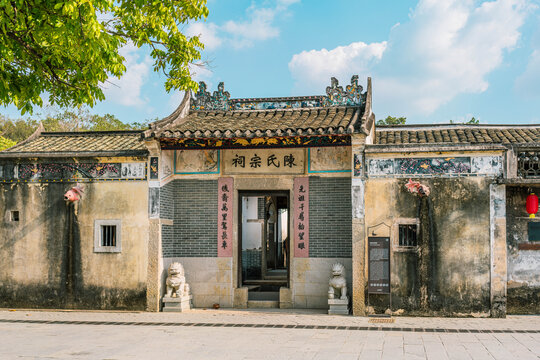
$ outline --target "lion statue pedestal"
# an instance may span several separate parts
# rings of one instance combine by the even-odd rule
[[[184,274],[184,269],[181,263],[175,262],[168,267],[168,276],[166,280],[166,293],[163,298],[163,312],[183,312],[192,308],[191,302],[192,298],[189,286],[186,282]]]
[[[328,313],[334,315],[349,315],[349,300],[347,294],[347,284],[345,276],[345,269],[343,265],[339,263],[337,263],[332,266],[332,276],[329,281],[328,299],[329,309]]]

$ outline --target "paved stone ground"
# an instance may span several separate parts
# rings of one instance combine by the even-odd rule
[[[506,319],[446,318],[419,318],[397,317],[395,323],[370,323],[368,318],[347,316],[330,316],[317,311],[207,310],[198,309],[187,313],[87,312],[73,311],[0,311],[0,359],[242,359],[486,359],[540,359],[540,316],[510,316]]]

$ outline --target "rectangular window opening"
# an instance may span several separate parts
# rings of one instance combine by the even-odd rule
[[[417,224],[399,224],[399,246],[408,247],[417,247]]]
[[[11,211],[10,218],[11,221],[18,222],[20,218],[19,217],[19,211]]]
[[[122,240],[121,233],[122,231],[121,220],[95,220],[94,227],[94,252],[99,253],[120,253],[121,251]]]
[[[116,245],[116,225],[101,225],[101,246],[106,247],[115,247]]]

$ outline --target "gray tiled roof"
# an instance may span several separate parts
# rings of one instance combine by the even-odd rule
[[[347,107],[333,107],[285,109],[251,110],[229,111],[195,111],[191,110],[187,116],[179,121],[175,121],[154,130],[147,131],[146,136],[154,136],[164,138],[195,138],[274,136],[308,135],[329,134],[349,134],[358,129],[360,121],[362,109],[354,106]]]
[[[446,125],[420,125],[390,126],[378,126],[376,129],[376,135],[375,144],[384,145],[437,144],[517,144],[540,143],[540,125],[478,125],[456,124],[450,124]]]
[[[49,154],[53,153],[57,154],[68,153],[124,153],[129,156],[129,153],[140,154],[148,152],[141,138],[141,131],[111,131],[109,132],[77,132],[67,133],[63,132],[55,133],[50,133],[44,132],[32,139],[23,142],[1,152],[0,155],[31,154]]]

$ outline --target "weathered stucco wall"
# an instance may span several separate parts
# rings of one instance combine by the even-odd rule
[[[398,246],[398,234],[395,230],[399,219],[412,219],[419,218],[420,198],[408,192],[404,186],[408,179],[402,178],[371,178],[366,181],[365,191],[366,227],[371,237],[370,227],[382,223],[388,225],[392,243],[391,260],[391,279],[393,309],[403,309],[412,314],[436,314],[447,315],[477,312],[488,313],[490,305],[490,237],[489,186],[491,179],[476,177],[462,177],[460,178],[424,178],[419,181],[432,189],[427,201],[422,201],[427,218],[432,223],[426,224],[426,228],[432,227],[433,233],[434,251],[429,256],[434,268],[424,275],[420,271],[420,259],[417,251],[399,251]],[[388,303],[388,297],[370,296],[370,303],[381,307]],[[429,290],[427,301],[422,304],[420,293],[422,286],[427,286]],[[418,234],[419,247],[428,246],[421,242],[422,236]]]
[[[528,235],[528,223],[531,221],[538,221],[538,219],[529,219],[525,206],[526,202],[526,197],[532,192],[540,196],[540,187],[514,186],[507,186],[507,241],[508,263],[508,290],[507,311],[511,314],[536,314],[540,313],[540,250],[528,249],[520,249],[520,244],[524,245],[535,244],[535,242],[529,242]]]
[[[83,198],[78,204],[67,204],[63,199],[64,192],[76,184],[62,183],[0,184],[0,212],[4,217],[0,231],[0,306],[6,307],[124,309],[144,309],[146,290],[148,219],[148,187],[145,181],[85,183]],[[121,220],[121,253],[94,253],[94,220],[104,220]],[[19,211],[20,221],[10,221],[11,211]],[[73,245],[70,252],[70,241]]]

